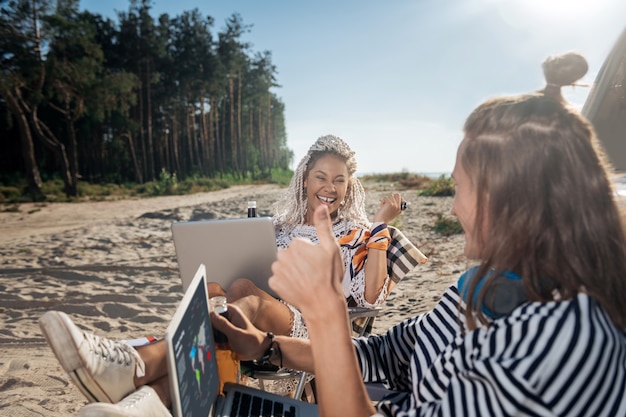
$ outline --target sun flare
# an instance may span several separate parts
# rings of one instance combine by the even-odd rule
[[[538,17],[546,18],[555,17],[578,18],[589,14],[593,14],[608,5],[613,0],[524,0],[519,2],[519,7],[529,14]]]

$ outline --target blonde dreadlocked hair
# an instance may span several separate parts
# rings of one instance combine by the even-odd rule
[[[307,198],[304,189],[304,180],[307,176],[310,168],[322,156],[328,154],[334,155],[345,161],[349,175],[347,192],[342,206],[338,211],[336,220],[350,220],[370,227],[365,210],[365,194],[362,184],[355,175],[357,165],[355,154],[343,139],[333,135],[326,135],[317,139],[299,163],[287,189],[283,195],[274,205],[275,220],[277,225],[288,230],[305,223],[307,207]]]

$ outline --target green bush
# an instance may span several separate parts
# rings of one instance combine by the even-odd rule
[[[410,176],[414,175],[416,174],[411,174],[407,171],[403,171],[399,173],[370,174],[361,176],[360,178],[362,181],[379,182],[398,182],[402,180],[406,180]]]
[[[432,180],[427,176],[419,174],[411,173],[407,171],[403,171],[399,173],[379,174],[373,174],[361,176],[360,180],[364,182],[366,181],[373,182],[395,182],[407,189],[418,189],[423,187]]]
[[[455,218],[445,216],[441,213],[437,213],[437,219],[433,226],[426,226],[428,229],[444,236],[450,236],[456,234],[462,234],[463,230],[461,226],[459,221]]]
[[[423,190],[418,194],[421,196],[434,196],[439,197],[450,196],[454,196],[455,192],[454,187],[454,182],[451,177],[446,177],[445,175],[441,175],[438,179],[434,180]]]
[[[19,200],[22,195],[22,191],[18,187],[8,186],[0,186],[0,202],[15,202]]]
[[[142,184],[113,182],[94,182],[78,181],[79,198],[66,198],[64,190],[64,182],[56,176],[45,179],[42,185],[42,190],[49,202],[77,201],[86,199],[93,200],[106,200],[131,197],[147,197],[167,195],[180,195],[214,191],[237,185],[275,183],[281,185],[287,185],[293,175],[292,170],[276,169],[265,175],[253,177],[252,173],[236,176],[231,173],[226,173],[214,178],[203,176],[197,174],[179,180],[176,173],[169,173],[166,169],[162,169],[157,180],[146,182]],[[8,185],[0,182],[0,203],[16,203],[32,201],[32,197],[28,195],[25,181],[17,179],[15,183]],[[10,178],[0,178],[5,181]]]
[[[64,185],[63,181],[59,178],[55,178],[53,179],[47,180],[42,183],[42,190],[45,195],[57,196],[65,198]]]
[[[198,176],[194,176],[186,179],[178,183],[178,194],[190,194],[200,192],[207,192],[229,188],[228,182],[224,180]]]
[[[269,181],[272,183],[284,186],[288,186],[294,174],[292,170],[279,168],[273,168],[271,172],[271,177]]]
[[[101,199],[108,197],[123,197],[128,195],[129,191],[126,186],[113,183],[105,183],[101,184],[95,183],[91,183],[83,181],[79,181],[78,185],[79,195],[83,197],[88,197],[92,199],[95,197]]]
[[[151,182],[148,188],[150,195],[154,196],[169,195],[173,195],[177,194],[178,183],[176,173],[170,173],[164,168],[162,168],[157,181]]]

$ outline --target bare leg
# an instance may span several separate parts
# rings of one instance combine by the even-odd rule
[[[153,343],[135,348],[145,364],[145,376],[141,377],[134,376],[134,385],[138,388],[144,385],[150,385],[155,391],[165,406],[168,407],[171,405],[171,395],[168,374],[166,353],[167,345],[164,339]]]
[[[217,283],[206,283],[210,296],[223,295],[227,296],[228,301],[238,305],[255,326],[260,329],[282,335],[290,335],[292,326],[292,314],[288,307],[246,279],[241,279],[234,282],[226,293]],[[145,376],[141,377],[134,376],[134,386],[151,385],[163,401],[166,406],[170,406],[171,400],[170,389],[167,376],[167,365],[166,352],[167,346],[164,340],[136,348],[145,365]]]
[[[169,408],[171,405],[172,399],[171,401],[171,396],[169,380],[167,377],[163,377],[150,384],[150,385],[155,391],[165,406]]]
[[[250,281],[246,279],[241,279],[234,282],[228,290],[226,294],[228,302],[237,305],[256,327],[262,330],[271,332],[281,335],[290,335],[292,327],[292,314],[287,306],[272,296],[257,287]]]
[[[166,353],[167,345],[164,339],[147,345],[137,347],[136,349],[145,364],[145,376],[141,377],[135,376],[134,381],[135,386],[138,387],[149,384],[167,375],[168,375]]]
[[[207,287],[208,297],[210,298],[216,296],[226,296],[226,291],[217,283],[213,282],[209,282],[207,283]]]

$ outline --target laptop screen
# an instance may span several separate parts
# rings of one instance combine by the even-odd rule
[[[172,382],[177,384],[181,417],[207,417],[215,403],[218,395],[219,383],[214,347],[213,334],[210,319],[205,280],[204,276],[194,279],[179,307],[182,311],[182,315],[176,314],[178,320],[172,329],[170,345],[174,357],[170,354],[169,360],[174,362],[169,367],[175,366],[176,378]],[[204,267],[198,273],[204,275]],[[178,407],[174,404],[176,412]]]
[[[276,260],[277,252],[275,229],[271,217],[258,217],[256,218],[235,218],[201,221],[179,222],[172,223],[171,228],[183,288],[184,292],[193,278],[199,264],[203,264],[210,268],[211,281],[217,283],[224,289],[228,289],[237,278],[245,278],[250,280],[258,287],[269,293],[273,294],[267,282],[271,274],[271,265]]]
[[[229,388],[226,397],[219,396],[219,380],[213,333],[210,317],[206,285],[206,267],[201,263],[194,277],[186,291],[167,329],[165,337],[167,344],[167,358],[172,396],[172,410],[175,417],[205,417],[212,416],[216,413],[239,415],[245,409],[255,415],[270,415],[265,411],[274,410],[277,416],[279,409],[293,416],[318,416],[317,406],[250,387],[235,384]],[[229,409],[234,404],[238,404],[236,410]]]

